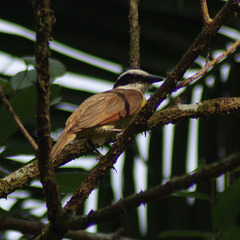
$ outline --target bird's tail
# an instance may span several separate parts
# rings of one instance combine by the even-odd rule
[[[54,145],[51,151],[51,161],[54,161],[56,158],[60,153],[65,146],[72,141],[75,140],[76,136],[76,134],[69,133],[69,132],[64,130],[60,136],[57,141]]]

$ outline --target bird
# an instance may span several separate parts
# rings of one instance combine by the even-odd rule
[[[51,151],[50,157],[53,162],[66,145],[76,140],[85,139],[93,145],[101,146],[116,139],[132,122],[141,109],[145,104],[146,100],[144,94],[148,89],[152,83],[162,81],[162,78],[152,75],[140,69],[127,69],[118,77],[116,82],[111,90],[96,94],[91,96],[81,103],[78,108],[74,111],[66,121],[65,128],[55,144],[54,145]]]

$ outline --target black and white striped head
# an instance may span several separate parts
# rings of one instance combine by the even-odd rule
[[[149,87],[152,83],[161,81],[163,80],[162,78],[151,75],[148,73],[140,69],[129,69],[125,71],[118,77],[116,84],[115,82],[113,89],[114,88],[134,89],[142,90],[140,91],[145,92]]]

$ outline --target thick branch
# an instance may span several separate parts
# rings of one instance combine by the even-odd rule
[[[78,216],[80,217],[73,216],[66,219],[66,224],[68,229],[75,230],[84,229],[91,225],[105,222],[111,220],[115,217],[118,217],[126,212],[143,204],[162,199],[179,190],[188,188],[194,184],[198,184],[202,182],[219,176],[240,166],[240,153],[236,153],[224,159],[217,163],[212,164],[201,169],[191,174],[187,174],[183,176],[174,178],[170,180],[165,184],[151,188],[145,191],[130,196],[117,202],[109,207],[104,208],[97,211],[92,211],[86,216]],[[0,230],[11,229],[19,230],[24,233],[38,233],[43,226],[43,224],[34,222],[30,222],[23,220],[18,219],[1,217],[0,220]],[[69,232],[65,237],[69,237],[75,232]],[[87,237],[86,237],[86,239],[92,239]],[[79,233],[81,237],[81,232],[79,232]],[[84,237],[85,233],[82,233]]]
[[[175,90],[177,82],[181,79],[186,71],[198,56],[206,47],[217,31],[226,20],[233,10],[238,7],[238,1],[234,0],[228,1],[209,25],[205,26],[193,43],[169,75],[163,84],[146,104],[140,112],[133,123],[130,125],[105,156],[91,172],[76,191],[71,199],[65,207],[65,209],[71,210],[74,212],[87,198],[92,191],[113,166],[117,159],[126,148],[128,147],[132,140],[139,131],[143,131],[146,122],[153,114],[155,110],[166,98],[170,94]]]
[[[115,217],[118,217],[126,212],[143,204],[162,199],[177,191],[191,187],[194,184],[198,184],[202,182],[219,176],[240,166],[240,153],[236,153],[224,159],[217,163],[212,164],[201,169],[191,174],[187,174],[183,176],[174,178],[170,180],[165,184],[151,188],[145,191],[130,196],[117,202],[109,207],[104,208],[97,211],[92,211],[86,216],[81,216],[77,217],[73,216],[66,219],[66,224],[68,229],[75,230],[84,229],[91,225],[105,222],[111,220]],[[33,234],[39,233],[43,226],[43,223],[30,222],[23,220],[18,219],[1,217],[0,220],[0,230],[13,229],[18,230],[24,233],[28,233]],[[85,235],[87,239],[93,239],[87,236],[84,232],[77,233],[84,238]],[[70,237],[75,232],[68,232],[66,237]]]
[[[154,128],[170,123],[176,123],[181,120],[191,118],[198,118],[202,117],[204,118],[214,116],[217,114],[223,115],[224,114],[229,115],[240,111],[240,98],[218,98],[220,99],[207,100],[202,102],[198,104],[179,104],[157,112],[148,120],[145,126],[143,131],[148,131]],[[38,164],[36,160],[2,179],[0,182],[0,197],[5,197],[17,189],[22,187],[30,182],[39,176]],[[85,155],[92,151],[94,149],[89,144],[81,142],[75,142],[77,143],[70,144],[65,147],[56,160],[54,167],[57,167],[66,163],[72,159]]]
[[[232,155],[217,163],[204,167],[192,174],[187,174],[183,176],[174,178],[170,180],[165,184],[151,188],[145,191],[130,196],[124,199],[120,200],[116,203],[110,206],[100,210],[91,212],[85,217],[81,217],[73,223],[71,225],[71,229],[77,229],[81,228],[82,229],[92,224],[96,224],[113,219],[113,218],[125,213],[130,210],[135,208],[143,204],[162,199],[170,195],[175,192],[183,189],[187,189],[194,184],[198,184],[208,180],[212,178],[216,178],[222,174],[237,168],[240,166],[240,153]]]
[[[10,193],[11,193],[17,189],[23,187],[23,186],[39,176],[39,173],[37,161],[31,163],[11,174],[2,179],[0,183],[1,187],[0,188],[0,197],[6,197]],[[55,163],[54,168],[64,164],[73,159],[86,154],[92,151],[92,147],[88,145],[84,145],[80,142],[76,142],[76,143],[66,146],[62,153],[58,157]],[[223,7],[224,15],[230,13],[233,9],[237,7],[237,1],[229,1],[227,7],[231,3],[230,7],[230,11],[226,9],[226,5]],[[153,121],[155,114],[154,114],[149,121],[151,122],[150,126],[158,126],[157,122],[160,121],[161,122],[160,118],[157,118],[156,121]],[[183,112],[179,112],[180,115],[174,117],[174,122],[177,122],[181,117]],[[162,119],[167,119],[163,122],[168,124],[167,118],[171,119],[171,116],[168,115],[168,117],[161,116]],[[235,106],[237,111],[239,108],[238,99]],[[228,111],[230,114],[233,110],[233,109]],[[171,114],[175,114],[173,109]],[[148,128],[143,127],[144,131]],[[181,60],[181,65],[184,64]],[[207,107],[206,110],[207,112]]]
[[[49,99],[50,95],[49,91],[50,81],[49,65],[48,58],[50,54],[49,45],[49,39],[51,39],[52,30],[52,26],[54,21],[53,13],[50,6],[50,0],[35,0],[35,7],[37,24],[36,39],[36,45],[35,49],[36,53],[36,59],[37,81],[36,85],[37,91],[37,129],[39,145],[39,150],[37,155],[38,159],[38,165],[40,172],[40,179],[42,183],[48,209],[48,213],[49,219],[53,222],[55,221],[61,209],[54,173],[53,167],[50,161],[50,154],[52,143],[50,136],[50,118]]]
[[[40,222],[36,221],[31,221],[15,218],[4,217],[0,217],[0,230],[4,231],[5,230],[15,230],[20,232],[24,234],[27,234],[36,235],[41,233],[43,229],[46,225]],[[101,239],[111,240],[115,237],[120,240],[133,240],[133,239],[122,237],[120,236],[121,232],[121,229],[111,234],[95,233],[89,233],[85,231],[68,231],[68,233],[64,236],[67,238],[73,239],[90,240],[103,240]]]
[[[240,98],[236,97],[237,98],[221,98],[210,100],[206,100],[200,103],[194,104],[180,104],[174,105],[166,109],[157,112],[147,121],[146,128],[146,132],[150,129],[172,123],[174,124],[184,119],[195,118],[193,119],[201,118],[205,119],[209,117],[219,115],[223,116],[224,115],[228,116],[231,114],[238,113],[240,110]]]
[[[159,112],[156,112],[148,121],[145,128],[145,131],[151,130],[153,128],[162,125],[170,123],[175,123],[182,119],[190,118],[207,117],[211,116],[217,113],[221,114],[224,113],[229,114],[235,111],[239,111],[239,98],[224,98],[220,99],[208,100],[201,103],[197,109],[197,111],[191,111],[191,107],[189,105],[185,105],[185,109],[183,110],[177,109],[177,105],[172,108],[168,108]],[[0,192],[0,196],[3,197],[28,183],[39,176],[38,168],[36,162],[33,162],[20,169],[4,178],[2,184],[4,184]],[[86,143],[83,144],[79,142],[68,146],[62,152],[59,156],[56,162],[54,162],[54,167],[57,167],[67,163],[71,160],[80,156],[87,154],[92,151],[92,147]],[[177,84],[177,89],[181,88],[191,83],[198,78],[205,74],[209,69],[213,67],[223,59],[235,50],[240,44],[240,40],[238,40],[228,49],[222,54],[218,57],[210,62],[198,72],[191,77]],[[199,105],[192,105],[192,109],[198,106]],[[205,111],[201,111],[202,108]],[[10,181],[12,185],[9,185]]]
[[[217,163],[212,164],[201,169],[191,174],[187,174],[183,176],[174,178],[170,180],[165,184],[151,188],[145,191],[130,196],[117,202],[109,207],[104,208],[97,211],[92,211],[86,216],[81,216],[77,217],[73,216],[66,219],[66,224],[68,229],[74,230],[85,229],[91,225],[105,222],[111,220],[115,217],[118,217],[126,212],[143,204],[162,199],[177,191],[191,187],[194,184],[198,184],[202,182],[219,176],[240,166],[240,153],[236,153],[238,154],[233,154]],[[1,217],[0,220],[0,230],[13,229],[18,230],[24,233],[28,233],[33,234],[39,233],[43,226],[43,223],[30,222],[23,220],[18,219]],[[91,239],[86,233],[82,232],[78,232],[79,236],[84,237],[81,239]],[[74,232],[68,232],[66,236],[67,237],[74,235]]]

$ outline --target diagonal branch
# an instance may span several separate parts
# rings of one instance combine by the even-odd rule
[[[207,62],[205,66],[199,71],[195,74],[189,78],[186,79],[182,81],[177,84],[177,88],[176,90],[186,86],[187,85],[188,85],[197,79],[205,74],[212,68],[221,61],[234,51],[236,50],[236,49],[240,44],[240,39],[239,39],[230,47],[219,56],[215,59],[209,62]]]
[[[82,216],[76,217],[73,221],[69,226],[71,230],[84,229],[93,224],[103,223],[121,215],[132,209],[139,207],[140,205],[165,198],[175,192],[180,190],[187,189],[193,185],[201,183],[210,179],[215,178],[223,174],[233,170],[240,166],[240,153],[236,153],[231,155],[220,161],[204,167],[198,170],[191,174],[187,174],[179,177],[175,177],[170,180],[166,183],[162,185],[153,187],[137,194],[134,194],[124,199],[122,199],[110,206],[96,211],[92,211],[86,216]]]
[[[105,222],[111,220],[116,217],[118,217],[126,212],[139,206],[142,204],[162,199],[170,195],[175,192],[183,189],[187,189],[194,184],[198,184],[202,182],[210,179],[215,178],[221,175],[239,167],[240,165],[240,153],[235,153],[217,162],[197,170],[193,173],[184,175],[179,177],[175,177],[170,180],[166,183],[162,185],[153,187],[147,190],[130,196],[124,199],[122,199],[110,206],[96,211],[92,211],[86,216],[71,216],[63,220],[66,225],[67,229],[74,230],[85,229],[91,225]],[[9,229],[9,228],[18,230],[24,233],[36,234],[39,233],[44,226],[42,223],[30,222],[25,220],[12,218],[0,217],[0,229],[3,230]],[[78,236],[83,238],[90,239],[91,235],[90,235],[82,231],[77,233]],[[76,235],[71,230],[64,236],[69,237]],[[108,239],[108,235],[106,235],[104,239]]]
[[[82,205],[92,191],[113,166],[117,159],[126,148],[128,147],[132,140],[139,131],[144,131],[144,127],[146,122],[153,114],[155,110],[166,98],[170,94],[175,90],[177,82],[181,79],[186,71],[203,50],[204,50],[223,23],[224,23],[232,12],[237,8],[239,4],[237,0],[229,0],[210,23],[202,30],[188,50],[180,60],[174,69],[170,73],[165,81],[162,85],[148,101],[138,115],[135,120],[126,130],[119,139],[118,139],[105,156],[81,184],[65,207],[65,209],[75,212],[80,205]]]
[[[176,123],[181,120],[191,118],[205,118],[213,116],[217,114],[223,115],[224,114],[228,116],[235,113],[240,111],[240,98],[217,98],[219,99],[206,100],[198,104],[181,104],[175,105],[163,110],[154,113],[152,117],[148,120],[145,126],[143,131],[148,131],[157,127],[160,127],[166,124],[171,123]],[[2,179],[0,181],[0,197],[5,197],[17,189],[23,187],[39,176],[38,162],[37,160],[30,163]],[[65,164],[71,160],[87,154],[92,152],[93,148],[87,143],[79,142],[75,142],[75,143],[67,145],[59,155],[54,163],[54,167],[58,167]]]
[[[5,197],[17,189],[22,187],[27,184],[31,182],[31,181],[39,176],[38,164],[36,159],[36,161],[32,162],[9,175],[4,178],[0,180],[0,197]],[[65,147],[65,148],[62,152],[58,157],[55,163],[54,167],[57,167],[67,163],[71,160],[76,158],[87,154],[92,151],[92,147],[86,143],[76,142]],[[181,117],[186,110],[179,111],[179,115],[172,109],[171,113],[167,113],[168,117],[164,116],[164,111],[168,111],[168,109],[160,111],[162,112],[156,113],[148,120],[152,123],[148,124],[150,128],[144,126],[144,131],[149,130],[153,127],[170,122],[176,123]],[[229,114],[234,111],[238,111],[239,107],[239,100],[236,100],[231,104],[232,108],[228,104],[223,111],[229,113]],[[209,111],[208,107],[208,102],[204,102],[202,106],[205,107],[205,115]],[[197,110],[196,117],[201,117]],[[214,110],[212,114],[211,112],[208,116],[215,114]],[[217,106],[222,106],[220,102]],[[233,6],[237,7],[235,2]],[[228,110],[229,106],[231,108]],[[232,10],[232,4],[231,6]]]
[[[158,126],[170,123],[177,123],[180,119],[203,117],[208,117],[213,115],[219,112],[219,114],[226,113],[231,113],[239,110],[239,98],[222,98],[221,100],[219,99],[208,100],[201,103],[202,109],[206,109],[204,114],[199,107],[196,112],[192,111],[189,105],[185,105],[185,110],[178,110],[176,105],[174,108],[168,108],[159,112],[156,112],[148,121],[145,128],[145,131],[148,131]],[[2,188],[0,191],[0,197],[4,197],[8,194],[23,186],[39,176],[39,171],[36,162],[33,162],[14,172],[3,179],[2,184]],[[54,168],[62,165],[77,157],[85,155],[92,151],[92,147],[86,143],[76,143],[68,146],[65,149],[59,156],[56,162],[54,162]],[[178,83],[177,85],[177,89],[184,87],[191,83],[198,78],[206,73],[209,69],[213,67],[223,59],[234,51],[240,44],[240,40],[238,40],[228,49],[222,54],[218,57],[210,62],[198,72],[189,78]],[[14,187],[13,187],[7,183],[12,183]],[[213,111],[210,111],[212,105]],[[215,109],[216,105],[219,109]],[[28,139],[31,140],[31,137]],[[34,139],[33,142],[34,145]]]
[[[35,152],[39,151],[38,150],[38,147],[35,141],[28,132],[25,128],[21,121],[19,117],[16,113],[7,99],[5,95],[1,86],[0,87],[0,97],[2,101],[5,105],[12,118],[13,118],[17,125],[19,129],[27,140]]]

